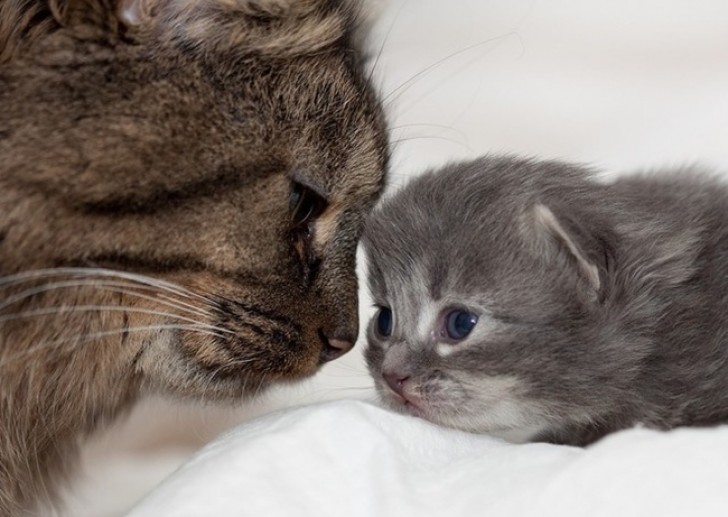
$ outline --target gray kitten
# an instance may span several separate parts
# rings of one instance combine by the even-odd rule
[[[717,180],[690,172],[625,177],[610,184],[595,182],[589,170],[568,163],[507,158],[484,158],[423,175],[385,201],[367,224],[364,241],[370,264],[369,286],[379,311],[369,325],[366,359],[381,397],[390,406],[446,426],[500,435],[515,441],[535,440],[578,445],[588,444],[610,432],[638,424],[665,430],[680,425],[711,425],[728,420],[728,188]]]

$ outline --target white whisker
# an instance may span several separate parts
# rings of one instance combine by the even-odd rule
[[[168,306],[184,310],[202,317],[209,316],[209,313],[201,309],[177,300],[152,296],[147,295],[130,290],[130,288],[141,289],[148,289],[147,286],[130,285],[125,283],[102,281],[91,279],[86,279],[82,280],[72,280],[45,284],[34,288],[23,291],[4,300],[0,305],[0,310],[4,309],[13,304],[42,293],[57,289],[76,287],[93,287],[113,292],[129,295],[159,303],[162,302]]]
[[[419,79],[425,76],[444,63],[460,55],[487,44],[500,41],[512,36],[514,31],[509,32],[498,36],[492,37],[468,46],[450,54],[434,62],[418,72],[398,86],[396,87],[383,97],[382,102],[385,107],[390,105],[394,101],[400,97],[404,93]]]
[[[396,23],[398,20],[404,8],[404,7],[409,3],[405,0],[400,6],[394,16],[383,39],[374,62],[372,66],[368,77],[367,82],[371,82],[373,78],[387,43]]]
[[[0,278],[0,287],[16,284],[25,281],[54,276],[87,276],[110,277],[127,280],[154,287],[181,295],[190,297],[194,297],[210,302],[209,298],[203,295],[196,293],[177,284],[144,275],[102,268],[77,268],[66,267],[62,268],[52,268],[27,271],[11,275]]]
[[[120,312],[146,314],[172,318],[191,323],[204,325],[208,325],[203,322],[175,314],[166,312],[139,308],[109,305],[79,305],[75,306],[57,306],[19,312],[8,314],[0,314],[0,323],[19,319],[50,315],[71,314],[79,312],[100,312],[104,311],[111,312]],[[234,333],[226,329],[216,327],[218,331]]]
[[[0,368],[4,367],[11,362],[19,360],[30,355],[44,351],[50,348],[55,348],[69,342],[75,342],[73,347],[70,350],[77,348],[80,344],[100,338],[112,336],[120,334],[162,330],[187,330],[223,338],[227,337],[207,328],[216,328],[210,325],[200,324],[181,325],[179,324],[161,324],[155,325],[132,327],[107,331],[102,331],[43,343],[33,346],[14,354],[5,357],[0,363]]]

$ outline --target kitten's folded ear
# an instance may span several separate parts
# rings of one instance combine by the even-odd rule
[[[606,272],[607,264],[597,262],[596,257],[606,258],[609,254],[606,249],[599,249],[602,244],[599,239],[586,228],[573,219],[564,216],[558,217],[546,204],[538,203],[532,207],[530,216],[537,253],[543,256],[549,261],[562,260],[566,263],[565,267],[572,269],[576,274],[580,284],[585,287],[587,298],[593,300],[602,298],[603,291],[605,286],[602,278]]]

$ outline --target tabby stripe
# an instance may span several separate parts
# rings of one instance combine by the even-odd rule
[[[123,312],[121,344],[123,348],[127,344],[129,336],[129,319],[127,311]]]
[[[295,332],[300,333],[302,329],[301,325],[281,314],[262,309],[244,302],[235,300],[226,299],[219,302],[220,308],[224,312],[234,317],[234,313],[230,309],[228,303],[252,315],[268,319],[282,325],[288,326],[295,330]]]
[[[246,170],[230,167],[222,167],[211,177],[200,179],[199,181],[187,183],[179,187],[167,189],[160,188],[149,193],[112,196],[102,200],[82,203],[80,207],[82,211],[88,214],[111,216],[119,216],[137,214],[152,214],[166,211],[176,208],[182,203],[192,200],[196,200],[243,187],[248,183],[256,179],[285,169],[282,164],[256,164]]]
[[[55,267],[96,267],[103,264],[113,264],[125,269],[159,273],[179,271],[207,271],[212,270],[209,266],[194,257],[183,255],[160,257],[142,257],[137,255],[120,252],[94,255],[84,259],[55,259]],[[214,271],[219,276],[234,276],[224,274]]]
[[[222,378],[230,378],[234,377],[239,380],[243,366],[238,365],[226,367],[224,364],[209,364],[200,362],[194,351],[188,349],[179,341],[177,348],[178,352],[186,362],[193,364],[195,368],[213,377]]]
[[[234,378],[239,379],[241,376],[241,372],[247,369],[246,363],[258,360],[256,358],[243,355],[240,351],[231,347],[229,341],[215,336],[213,339],[215,343],[227,356],[226,360],[238,362],[235,364],[226,364],[223,362],[219,362],[211,364],[201,362],[195,350],[193,350],[185,346],[181,339],[175,340],[175,347],[182,358],[191,364],[194,364],[196,368],[214,377],[223,378]],[[250,344],[239,338],[235,338],[239,345],[250,347]]]

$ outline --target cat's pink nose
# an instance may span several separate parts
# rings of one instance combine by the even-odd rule
[[[326,334],[320,333],[323,344],[319,359],[320,364],[334,360],[342,356],[353,348],[353,339],[329,338],[324,335]]]
[[[385,381],[392,390],[402,398],[406,398],[403,393],[405,382],[409,379],[409,375],[403,375],[397,372],[385,372],[383,375]]]

